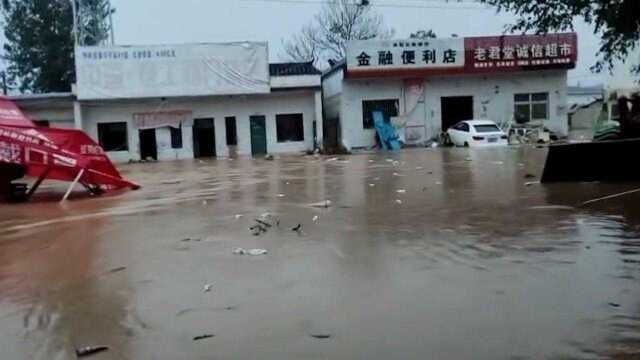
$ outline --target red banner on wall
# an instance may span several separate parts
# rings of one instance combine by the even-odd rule
[[[536,35],[513,35],[465,38],[465,72],[472,73],[481,73],[507,71],[553,69],[567,69],[575,67],[578,52],[577,37],[576,33],[562,33],[558,34]]]

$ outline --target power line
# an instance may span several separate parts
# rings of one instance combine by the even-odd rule
[[[422,4],[401,4],[379,3],[370,3],[369,6],[381,8],[402,8],[425,9],[463,10],[479,10],[481,11],[492,10],[492,8],[485,5],[477,6],[450,6],[444,5],[442,1],[437,2],[432,0],[426,1],[418,1]],[[326,0],[328,1],[316,0],[241,0],[245,2],[280,3],[285,4],[307,4],[312,5],[334,3],[336,1]],[[463,1],[453,0],[443,2],[450,5],[454,5],[458,3],[475,3],[479,5],[476,1],[462,0]],[[415,2],[419,0],[411,0]]]

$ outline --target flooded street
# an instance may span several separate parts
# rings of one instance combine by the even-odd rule
[[[584,201],[636,188],[638,184],[526,184],[540,179],[546,150],[524,147],[480,150],[438,149],[333,157],[287,156],[272,161],[247,159],[168,162],[120,166],[124,175],[144,186],[141,190],[92,199],[79,189],[64,206],[57,202],[64,192],[64,183],[43,190],[31,204],[0,205],[0,347],[3,359],[74,359],[76,347],[105,345],[111,348],[91,359],[615,359],[640,358],[640,193],[581,206]],[[272,227],[255,237],[249,229],[264,213]],[[261,256],[233,254],[237,248],[269,250]],[[310,206],[325,199],[332,202],[328,208]],[[210,334],[215,336],[195,341],[194,337]]]

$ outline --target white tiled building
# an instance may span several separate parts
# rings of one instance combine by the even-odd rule
[[[337,64],[323,74],[323,99],[327,142],[335,142],[336,135],[347,148],[367,148],[376,144],[371,111],[383,111],[386,118],[404,125],[400,130],[407,143],[419,144],[438,137],[441,132],[461,120],[489,119],[501,124],[539,124],[562,136],[568,134],[567,71],[574,66],[577,52],[575,34],[560,34],[546,36],[510,36],[475,38],[373,41],[355,42],[349,45],[347,60]],[[447,51],[459,57],[445,62]],[[558,47],[564,47],[563,53],[559,53]],[[518,47],[526,47],[526,52]]]

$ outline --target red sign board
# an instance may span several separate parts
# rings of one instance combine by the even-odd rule
[[[372,78],[385,77],[408,78],[449,75],[491,73],[536,70],[569,69],[576,67],[578,52],[577,33],[559,33],[557,34],[535,35],[510,35],[464,38],[464,61],[456,66],[441,68],[418,68],[398,66],[391,71],[387,69],[373,68],[365,70],[347,67],[346,72],[348,78]]]
[[[565,69],[575,67],[578,50],[576,33],[562,33],[560,34],[534,35],[512,35],[485,37],[477,37],[465,38],[465,73],[478,73],[546,69]]]

